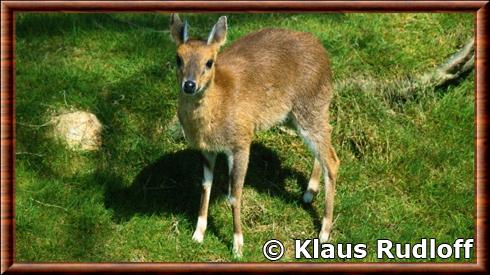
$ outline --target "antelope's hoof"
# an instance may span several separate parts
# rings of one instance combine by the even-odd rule
[[[241,259],[243,255],[242,251],[242,247],[233,247],[233,257],[237,259]]]
[[[330,233],[331,232],[320,232],[319,237],[320,244],[321,243],[327,243],[329,241]]]
[[[192,238],[195,242],[202,243],[203,241],[204,235],[201,231],[197,230],[196,230],[193,235]]]
[[[311,190],[308,189],[303,195],[303,202],[307,204],[310,204],[312,201],[315,195],[315,193]]]
[[[244,241],[243,240],[243,235],[241,234],[234,234],[233,249],[233,254],[235,258],[241,258],[243,254],[242,251]]]

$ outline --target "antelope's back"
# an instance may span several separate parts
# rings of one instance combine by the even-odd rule
[[[280,29],[264,29],[243,37],[235,42],[221,53],[217,62],[221,68],[233,75],[234,80],[238,82],[234,87],[244,93],[251,91],[256,95],[261,92],[278,93],[284,96],[302,94],[314,95],[324,90],[319,87],[330,85],[331,77],[330,66],[326,50],[318,39],[311,34]]]

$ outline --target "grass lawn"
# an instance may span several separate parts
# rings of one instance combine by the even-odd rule
[[[167,31],[169,17],[165,14],[51,14],[21,13],[16,15],[16,261],[95,261],[181,262],[186,261],[234,261],[231,251],[233,230],[231,208],[226,202],[227,184],[226,159],[218,156],[209,214],[208,228],[203,245],[195,244],[191,239],[197,218],[201,188],[202,169],[198,152],[187,149],[185,140],[173,139],[165,127],[176,113],[178,89],[175,72],[175,47]],[[403,243],[418,243],[422,237],[452,244],[456,238],[475,238],[474,147],[474,76],[472,72],[461,81],[436,90],[418,90],[411,99],[396,106],[377,90],[365,89],[355,84],[337,90],[332,107],[333,143],[341,162],[337,187],[332,243],[366,243],[368,256],[363,259],[318,261],[377,262],[375,250],[376,239],[386,239]],[[460,48],[474,34],[474,15],[457,13],[371,14],[229,14],[228,44],[247,33],[266,27],[281,27],[315,33],[330,53],[335,82],[363,79],[382,82],[410,77],[432,70]],[[294,261],[293,240],[317,238],[323,210],[323,193],[309,206],[302,204],[301,199],[312,165],[312,156],[299,138],[287,135],[275,128],[258,134],[252,147],[250,164],[246,180],[242,210],[245,244],[243,261],[263,262],[262,245],[271,238],[282,240],[287,250],[281,261]],[[49,137],[50,126],[46,124],[53,115],[76,109],[94,113],[104,125],[102,149],[96,152],[82,153],[71,151]],[[191,36],[206,36],[219,15],[204,15],[183,15],[190,23]],[[436,261],[475,261],[474,254],[471,259],[440,259]],[[397,261],[434,261],[405,259]]]

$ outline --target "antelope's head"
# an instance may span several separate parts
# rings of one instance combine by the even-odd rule
[[[182,92],[187,95],[194,95],[199,94],[205,91],[213,81],[216,63],[216,58],[220,48],[226,42],[227,24],[227,18],[224,16],[220,17],[218,21],[214,26],[208,36],[207,40],[199,40],[189,39],[189,27],[187,21],[183,22],[177,14],[172,14],[170,24],[170,30],[171,36],[177,47],[176,59],[177,71],[177,76]]]

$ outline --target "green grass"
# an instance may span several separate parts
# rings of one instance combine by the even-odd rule
[[[208,228],[203,245],[195,245],[191,239],[197,218],[202,170],[198,152],[187,149],[185,141],[172,139],[165,127],[175,113],[178,93],[174,68],[175,47],[166,32],[155,32],[150,29],[166,30],[169,17],[164,14],[16,14],[16,261],[143,261],[147,262],[232,261],[232,226],[231,209],[224,198],[227,191],[226,161],[221,155],[218,159],[210,207]],[[332,107],[333,142],[341,160],[335,205],[333,243],[365,243],[368,247],[368,257],[353,261],[376,262],[375,245],[377,239],[416,243],[422,238],[436,238],[438,242],[452,243],[457,238],[475,238],[474,175],[474,75],[470,74],[462,81],[435,91],[422,91],[394,111],[378,91],[367,91],[353,85],[337,92]],[[273,26],[312,32],[319,37],[330,53],[335,81],[364,78],[373,81],[383,81],[417,75],[433,69],[463,45],[473,34],[474,15],[470,14],[439,14],[416,13],[410,14],[230,14],[228,44],[251,31]],[[242,213],[245,241],[243,261],[267,261],[261,254],[262,244],[273,238],[283,241],[288,249],[282,261],[296,261],[292,250],[294,239],[316,238],[321,224],[323,192],[310,207],[300,201],[312,164],[312,157],[300,140],[273,129],[257,135],[252,148],[250,166],[247,174]],[[41,126],[53,115],[73,108],[95,113],[104,125],[102,150],[90,153],[71,152],[49,137],[49,126]],[[185,15],[191,26],[191,35],[205,36],[219,16],[211,15]],[[469,261],[462,258],[436,261]]]

